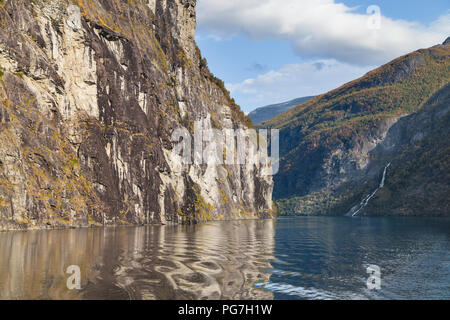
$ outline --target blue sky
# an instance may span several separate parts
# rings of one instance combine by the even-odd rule
[[[344,1],[318,0],[199,0],[197,7],[197,31],[196,40],[213,73],[224,80],[232,95],[246,112],[263,105],[281,102],[303,96],[320,94],[361,76],[370,70],[398,56],[423,47],[428,47],[443,41],[450,35],[450,6],[448,0],[433,0],[431,6],[422,0],[371,1],[349,0]],[[379,6],[381,13],[380,28],[375,30],[367,28],[366,21],[369,17],[366,10],[371,5]]]

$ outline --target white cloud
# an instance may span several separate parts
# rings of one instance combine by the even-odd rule
[[[430,24],[430,29],[435,32],[443,34],[447,36],[450,36],[450,13],[446,13],[448,14],[443,15],[440,17],[435,21]]]
[[[304,96],[317,95],[334,89],[345,83],[362,76],[374,67],[364,67],[347,64],[332,59],[330,60],[317,60],[299,64],[293,64],[284,66],[278,70],[273,70],[254,78],[248,79],[240,83],[228,83],[226,85],[233,95],[238,97],[242,106],[249,106],[254,107],[268,104],[277,103]]]
[[[450,33],[450,14],[445,14],[429,26],[401,20],[393,20],[387,17],[381,16],[381,29],[373,30],[367,27],[368,15],[356,13],[353,9],[331,0],[199,0],[198,7],[198,21],[201,29],[216,35],[226,35],[244,33],[255,39],[280,39],[289,43],[300,55],[309,57],[331,58],[354,64],[367,65],[376,65],[381,64],[401,55],[420,48],[427,47],[443,42]]]

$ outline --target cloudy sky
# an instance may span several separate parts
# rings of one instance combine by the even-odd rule
[[[212,72],[223,79],[237,101],[246,112],[263,105],[287,101],[294,98],[324,93],[361,76],[370,70],[408,52],[442,43],[450,33],[450,0],[425,1],[421,0],[286,0],[198,0],[197,9],[198,26],[196,39],[202,53],[207,59]]]

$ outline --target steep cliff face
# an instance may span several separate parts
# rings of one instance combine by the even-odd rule
[[[397,122],[411,114],[418,112],[434,94],[447,86],[450,80],[450,46],[445,43],[428,49],[422,49],[399,58],[367,74],[363,77],[296,107],[259,126],[280,129],[280,173],[275,176],[275,185],[274,196],[283,214],[345,214],[379,186],[385,167],[394,157],[385,157],[377,151],[381,145],[385,145],[393,150],[402,144],[398,141],[394,143],[395,130],[391,131]],[[390,207],[384,206],[384,212],[391,214],[420,214],[408,210],[406,206]],[[365,214],[382,214],[380,210],[367,207]],[[396,169],[397,163],[392,162],[388,174]],[[421,214],[432,214],[428,211]]]
[[[272,207],[272,178],[263,174],[261,165],[226,165],[184,164],[173,151],[174,145],[171,136],[174,130],[184,128],[193,133],[195,121],[202,120],[204,128],[231,129],[246,128],[247,120],[204,65],[194,40],[195,26],[195,0],[144,0],[140,1],[98,0],[48,0],[36,1],[14,0],[0,3],[0,76],[0,225],[4,228],[63,227],[78,226],[157,223],[162,222],[196,222],[211,219],[270,216]]]

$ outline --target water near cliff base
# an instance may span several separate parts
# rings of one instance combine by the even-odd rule
[[[12,232],[0,233],[0,299],[272,299],[450,299],[450,220],[420,218],[374,218],[300,217],[296,218],[283,218],[276,221],[247,221],[215,222],[194,226],[160,226],[44,231]],[[381,290],[369,290],[366,286],[368,265],[378,265],[381,270]],[[81,290],[68,290],[66,280],[72,275],[65,272],[70,265],[80,266],[81,274]]]

